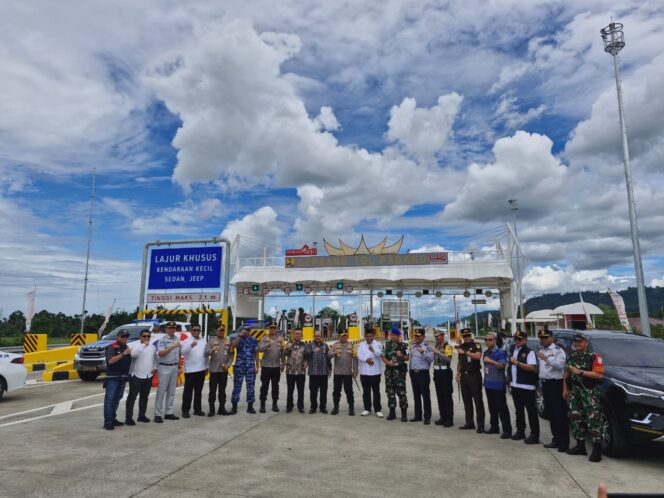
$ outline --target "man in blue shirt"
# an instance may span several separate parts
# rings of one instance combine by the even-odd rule
[[[507,362],[507,357],[505,352],[496,346],[496,336],[492,333],[488,333],[485,339],[487,348],[483,355],[484,365],[484,385],[487,398],[490,417],[490,426],[486,434],[499,434],[498,422],[499,418],[502,426],[503,432],[500,439],[509,439],[512,434],[512,430],[509,411],[507,406],[506,395],[506,384],[505,369]]]
[[[239,401],[243,380],[246,379],[246,386],[247,412],[252,414],[256,413],[253,404],[255,401],[255,378],[258,371],[259,360],[258,349],[258,342],[256,338],[250,335],[249,330],[243,329],[231,343],[229,350],[229,354],[237,353],[233,371],[234,377],[234,385],[231,399],[232,405],[231,415],[237,414],[237,405]]]
[[[125,387],[129,374],[131,363],[131,350],[127,344],[130,334],[127,330],[123,330],[117,335],[117,340],[108,346],[105,352],[107,368],[104,383],[105,392],[104,405],[104,429],[113,431],[115,426],[120,426],[124,425],[122,422],[118,421],[116,416],[119,403],[123,396]]]

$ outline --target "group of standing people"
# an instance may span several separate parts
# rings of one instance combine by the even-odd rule
[[[360,376],[363,407],[362,416],[374,415],[383,419],[380,388],[383,364],[388,411],[387,420],[396,420],[398,403],[402,422],[409,421],[405,379],[409,376],[415,405],[411,422],[432,423],[431,367],[440,416],[435,425],[453,427],[453,397],[452,348],[442,331],[436,331],[433,346],[426,341],[424,328],[414,328],[412,346],[401,340],[401,330],[393,328],[385,344],[376,341],[371,327],[365,333],[365,339],[356,348],[349,342],[347,331],[340,331],[338,342],[331,346],[324,342],[321,331],[316,331],[312,342],[304,343],[300,329],[294,330],[292,340],[288,341],[278,335],[276,323],[270,325],[268,334],[259,341],[244,329],[231,341],[226,337],[224,325],[219,326],[214,337],[204,342],[199,324],[192,327],[190,338],[182,342],[175,337],[175,322],[167,322],[164,337],[152,343],[150,329],[143,330],[138,341],[128,345],[128,332],[120,333],[116,341],[106,349],[107,375],[105,381],[104,428],[110,430],[121,425],[135,425],[133,410],[137,396],[139,404],[137,421],[147,423],[146,410],[153,375],[157,372],[159,379],[153,421],[178,420],[174,412],[175,389],[182,356],[184,360],[184,390],[182,400],[182,416],[202,416],[202,391],[209,372],[208,416],[236,414],[243,384],[246,390],[247,412],[254,413],[256,375],[260,372],[259,411],[265,414],[270,393],[273,412],[279,412],[279,382],[285,370],[287,384],[286,411],[304,413],[304,391],[307,375],[309,379],[309,413],[327,413],[328,379],[333,376],[332,415],[338,415],[343,390],[351,417],[355,414],[354,384]],[[491,333],[485,337],[486,349],[474,340],[470,329],[462,329],[462,342],[457,349],[456,377],[465,410],[465,424],[458,428],[489,434],[501,434],[501,439],[524,440],[526,444],[539,444],[540,430],[536,402],[536,387],[539,381],[549,414],[553,441],[544,446],[572,454],[587,454],[584,443],[585,432],[589,431],[593,439],[592,462],[601,460],[598,384],[603,374],[602,357],[587,351],[588,338],[580,333],[574,336],[574,351],[568,356],[555,342],[547,328],[539,336],[542,347],[537,353],[528,348],[526,333],[515,332],[513,346],[506,352],[496,344],[496,335]],[[130,385],[124,424],[117,419],[117,408],[128,380]],[[226,411],[226,388],[231,366],[233,367],[231,409]],[[506,397],[509,389],[513,398],[516,431],[512,426]],[[488,403],[489,427],[485,429],[485,412],[482,387]],[[570,449],[568,418],[577,445]],[[530,432],[526,438],[526,413]]]

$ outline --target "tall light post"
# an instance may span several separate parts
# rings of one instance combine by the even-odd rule
[[[637,219],[632,180],[631,166],[625,121],[619,66],[617,56],[625,45],[623,29],[623,24],[611,22],[607,27],[600,30],[604,45],[605,52],[611,54],[613,58],[622,139],[623,155],[626,183],[630,223],[636,277],[638,301],[642,335],[650,336],[649,316],[645,289]]]
[[[518,239],[517,222],[517,215],[519,207],[518,200],[516,199],[509,199],[508,203],[512,212],[514,234]],[[520,295],[518,297],[520,301],[521,316],[523,323],[523,327],[525,330],[525,308],[524,297],[522,292],[521,285],[519,285],[519,291]],[[517,271],[520,276],[520,262],[517,257]]]

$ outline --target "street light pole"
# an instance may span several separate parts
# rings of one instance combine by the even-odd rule
[[[640,248],[638,227],[633,189],[631,166],[626,128],[619,66],[617,56],[625,45],[623,29],[623,24],[613,22],[600,31],[604,44],[604,50],[612,55],[613,59],[617,93],[618,106],[622,139],[623,155],[628,202],[630,224],[634,258],[641,329],[642,335],[651,336],[647,302],[645,290],[641,253]]]

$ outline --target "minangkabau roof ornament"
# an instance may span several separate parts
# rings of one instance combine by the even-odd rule
[[[380,243],[372,247],[368,247],[362,235],[359,245],[355,248],[346,244],[340,239],[339,242],[340,247],[333,246],[324,239],[323,242],[328,255],[333,256],[369,255],[393,254],[397,254],[401,248],[404,240],[404,235],[392,245],[386,246],[387,241],[387,237],[383,239]]]

